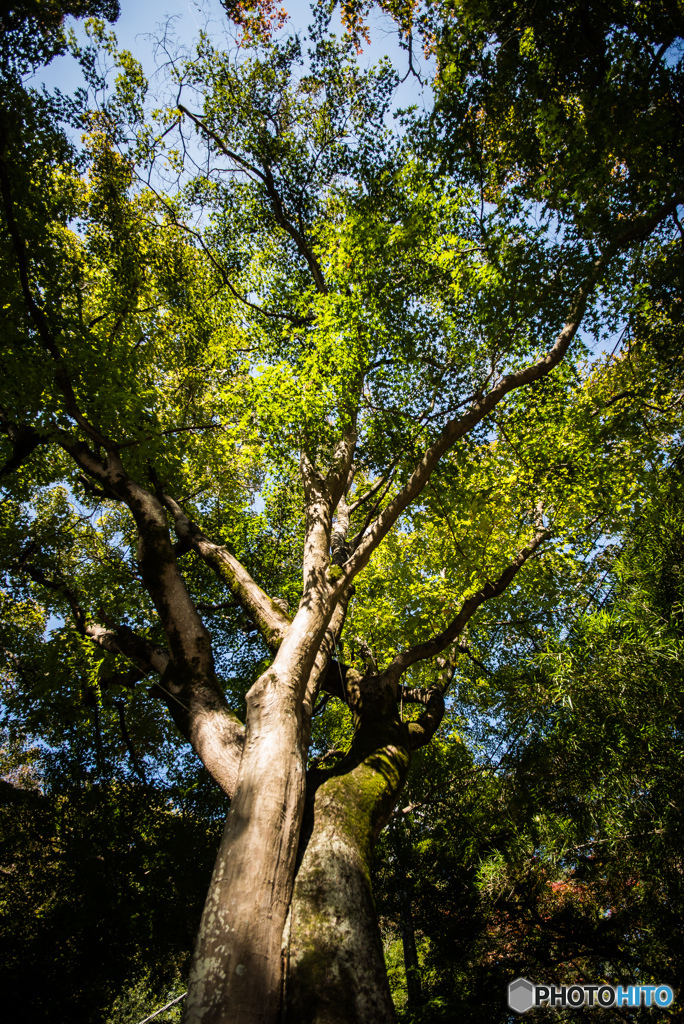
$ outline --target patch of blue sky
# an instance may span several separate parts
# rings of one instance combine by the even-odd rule
[[[218,41],[223,39],[227,46],[234,47],[236,33],[228,22],[219,0],[149,0],[144,4],[121,0],[121,15],[111,29],[115,32],[119,47],[128,50],[141,62],[146,74],[152,74],[156,67],[160,72],[171,57],[182,52],[189,55],[202,30]],[[402,79],[394,95],[394,111],[415,105],[423,109],[430,109],[433,100],[425,72],[431,62],[426,58],[413,54],[413,66],[422,80],[410,71],[408,50],[401,48],[397,29],[392,19],[378,11],[369,14],[370,44],[365,45],[360,57],[361,66],[368,68],[389,57]],[[48,67],[40,69],[34,76],[35,84],[59,89],[64,93],[72,93],[84,84],[78,62],[68,54],[54,59]],[[311,8],[307,0],[291,0],[285,4],[289,18],[282,31],[283,35],[293,32],[304,34],[312,19]],[[70,18],[67,23],[82,41],[86,39],[83,24]],[[336,8],[331,26],[336,35],[342,36],[343,28]]]

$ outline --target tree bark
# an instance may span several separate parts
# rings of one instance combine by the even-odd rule
[[[380,934],[371,892],[370,866],[373,847],[402,790],[409,765],[408,733],[399,718],[394,690],[380,677],[360,679],[347,675],[349,702],[355,717],[355,734],[351,750],[337,766],[326,772],[320,770],[309,772],[307,806],[291,907],[284,941],[285,977],[283,1020],[287,1024],[393,1024],[395,1014],[388,983]]]
[[[283,978],[282,939],[291,897],[304,804],[308,725],[303,710],[307,685],[340,595],[334,599],[328,574],[332,516],[349,474],[355,437],[351,428],[337,444],[331,467],[325,478],[316,470],[306,452],[301,452],[300,467],[306,499],[306,528],[303,563],[303,592],[298,611],[279,643],[273,663],[247,693],[247,717],[244,747],[236,786],[198,934],[183,1017],[184,1024],[275,1024],[280,1011]]]
[[[247,695],[247,718],[244,748],[235,792],[227,820],[199,930],[183,1017],[184,1024],[274,1024],[279,1014],[282,991],[282,936],[290,903],[305,796],[305,725],[302,714],[304,691],[330,617],[330,607],[313,599],[302,603],[271,667],[255,682]]]
[[[400,890],[399,896],[400,912],[400,920],[407,990],[407,999],[409,1008],[414,1008],[422,1004],[422,990],[419,963],[418,959],[410,895],[407,887],[403,885]]]
[[[238,1024],[260,1022],[271,1024],[277,1019],[281,990],[281,955],[282,935],[289,904],[305,793],[301,722],[298,706],[294,699],[286,700],[270,670],[259,679],[248,695],[247,735],[234,798],[230,808],[200,926],[183,1017],[184,1024]]]

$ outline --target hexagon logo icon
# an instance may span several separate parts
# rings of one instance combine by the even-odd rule
[[[530,1009],[534,1004],[534,985],[526,979],[522,978],[518,978],[511,982],[508,987],[508,1004],[511,1009],[518,1013],[523,1013]]]

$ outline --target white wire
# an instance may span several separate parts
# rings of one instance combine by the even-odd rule
[[[176,998],[161,1008],[138,1023],[140,1024],[146,1024],[164,1011],[181,1001],[187,995],[187,991],[180,996]]]

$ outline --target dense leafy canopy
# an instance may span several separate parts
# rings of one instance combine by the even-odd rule
[[[356,57],[365,7],[343,7],[351,35],[336,39],[321,5],[308,36],[278,35],[275,7],[225,6],[248,33],[231,49],[202,34],[192,57],[169,57],[164,98],[151,97],[142,67],[96,19],[80,42],[64,30],[63,14],[116,16],[116,4],[17,4],[2,19],[2,370],[0,385],[2,581],[3,828],[8,838],[3,907],[14,920],[33,918],[5,960],[18,988],[54,945],[54,969],[34,998],[34,1019],[127,1019],[120,989],[137,984],[150,1000],[185,971],[225,803],[171,722],[183,698],[158,661],[177,651],[149,574],[139,520],[96,467],[115,453],[128,477],[158,496],[170,495],[291,617],[300,602],[308,506],[299,458],[323,468],[334,461],[340,436],[355,428],[354,470],[337,524],[350,517],[328,573],[333,585],[447,428],[500,388],[502,398],[443,451],[419,497],[403,506],[356,578],[334,663],[369,674],[438,635],[525,551],[515,574],[433,658],[408,662],[403,683],[426,688],[449,672],[447,711],[434,740],[414,757],[408,788],[379,845],[377,892],[399,1004],[406,973],[397,960],[400,929],[408,949],[408,1014],[418,1020],[503,1014],[500,995],[516,972],[551,980],[647,977],[674,984],[681,975],[681,506],[682,266],[681,17],[674,4],[433,4],[424,12],[386,4],[406,40],[420,33],[436,64],[434,111],[392,114],[398,73],[387,60],[364,72]],[[274,644],[238,587],[179,535],[174,554],[193,603],[209,631],[219,689],[242,719],[247,691],[273,658]],[[312,720],[311,764],[332,763],[350,744],[352,725],[347,703],[325,692]],[[72,98],[35,89],[23,76],[68,46],[83,68],[84,89]],[[563,363],[504,397],[507,380],[543,359],[569,323],[575,338]],[[403,720],[420,716],[407,697]]]

